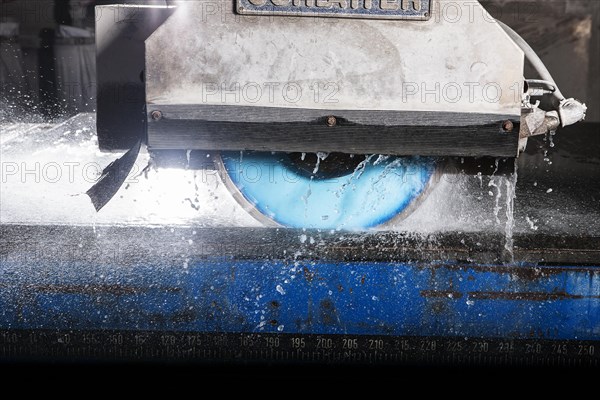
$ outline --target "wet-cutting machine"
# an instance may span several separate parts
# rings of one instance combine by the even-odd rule
[[[84,196],[68,198],[72,205],[39,218],[20,211],[19,197],[3,196],[3,280],[8,282],[0,297],[3,334],[17,344],[34,337],[33,354],[44,356],[44,346],[67,357],[354,362],[569,362],[598,363],[600,328],[600,222],[597,124],[583,124],[587,107],[576,99],[565,97],[539,57],[514,30],[493,18],[478,1],[404,0],[204,0],[168,2],[164,5],[98,6],[96,12],[98,91],[97,115],[85,114],[45,131],[48,140],[68,150],[51,152],[27,141],[2,155],[16,162],[34,145],[33,157],[71,155],[99,162],[101,179],[89,191],[95,210]],[[39,203],[62,195],[50,185]],[[524,78],[525,63],[530,63],[537,75]],[[128,153],[108,166],[118,151]],[[81,182],[81,193],[96,182]],[[35,266],[19,257],[35,257]],[[30,190],[20,194],[38,199]]]

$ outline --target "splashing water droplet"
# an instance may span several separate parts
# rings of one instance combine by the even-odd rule
[[[321,161],[322,161],[326,160],[329,155],[328,153],[320,152],[318,152],[317,154],[316,152],[317,160],[315,167],[313,171],[313,174],[317,174],[318,173]]]

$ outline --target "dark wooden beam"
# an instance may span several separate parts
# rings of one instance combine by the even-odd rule
[[[296,152],[336,152],[356,154],[374,154],[479,157],[517,157],[519,122],[517,116],[467,113],[373,111],[359,110],[317,110],[263,107],[194,105],[155,105],[148,105],[148,144],[151,149],[246,150]],[[511,131],[504,130],[505,121],[511,121],[513,126]]]

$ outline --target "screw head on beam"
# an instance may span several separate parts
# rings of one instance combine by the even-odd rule
[[[152,110],[151,115],[152,119],[156,121],[160,120],[162,117],[162,112],[157,110],[153,111]]]

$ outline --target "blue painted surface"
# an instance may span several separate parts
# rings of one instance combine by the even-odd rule
[[[94,266],[84,263],[25,266],[13,260],[0,263],[0,328],[161,330],[217,332],[265,332],[343,334],[422,335],[567,339],[600,340],[600,268],[581,268],[475,267],[382,263],[333,263],[262,261],[241,261],[215,259],[190,261],[186,266],[140,264],[128,267]]]
[[[229,177],[246,199],[264,215],[284,226],[302,228],[360,230],[376,227],[389,221],[408,208],[425,190],[435,171],[436,165],[434,159],[418,157],[390,157],[368,156],[356,170],[338,178],[322,179],[304,175],[289,166],[289,160],[281,160],[285,155],[260,152],[223,152],[221,156]],[[315,164],[315,174],[319,171]]]

